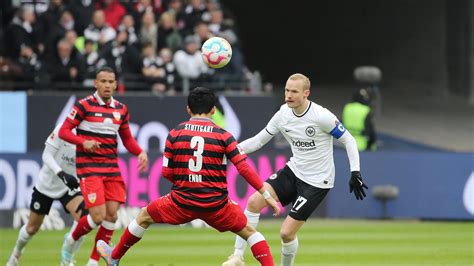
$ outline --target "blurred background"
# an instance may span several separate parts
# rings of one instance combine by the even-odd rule
[[[137,162],[121,149],[121,169],[129,189],[127,208],[143,207],[147,201],[168,192],[169,184],[160,177],[160,156],[167,132],[187,117],[184,108],[188,89],[198,85],[207,86],[219,93],[219,109],[225,118],[219,123],[242,141],[260,131],[283,102],[284,84],[291,73],[303,73],[311,79],[311,100],[329,109],[341,119],[352,134],[358,136],[363,175],[370,187],[369,198],[355,205],[347,187],[349,172],[345,151],[335,142],[336,186],[314,215],[321,217],[474,220],[474,210],[474,2],[470,0],[398,0],[328,1],[149,0],[129,1],[101,0],[40,0],[35,1],[7,0],[1,2],[0,27],[0,211],[3,216],[0,226],[21,226],[21,219],[14,220],[15,213],[28,206],[30,192],[41,166],[41,153],[46,138],[55,125],[61,122],[76,100],[93,92],[93,81],[97,67],[108,65],[117,70],[119,83],[117,98],[129,105],[134,136],[152,157],[150,172],[140,175],[131,169]],[[282,166],[291,155],[290,148],[284,139],[278,136],[262,150],[249,157],[263,180]],[[200,57],[200,45],[211,36],[221,36],[231,43],[234,57],[226,67],[217,70],[206,68]],[[231,166],[229,170],[229,191],[231,196],[244,206],[251,191]],[[366,112],[360,117],[352,108],[363,108]]]

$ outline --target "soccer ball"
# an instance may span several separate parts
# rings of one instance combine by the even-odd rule
[[[202,54],[203,60],[209,67],[214,68],[221,68],[228,64],[232,56],[232,49],[228,41],[223,38],[219,37],[213,37],[205,41],[201,48],[201,52]]]

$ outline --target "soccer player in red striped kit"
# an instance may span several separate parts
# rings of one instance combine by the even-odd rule
[[[215,111],[216,97],[213,92],[206,88],[198,87],[191,91],[188,97],[187,111],[191,116],[190,120],[180,124],[169,133],[163,157],[162,175],[174,184],[170,193],[148,204],[129,225],[114,250],[104,241],[97,241],[97,249],[108,265],[118,265],[119,261],[129,248],[141,239],[149,226],[154,223],[181,224],[189,222],[195,219],[201,219],[220,232],[232,231],[247,241],[255,258],[263,265],[268,266],[275,265],[268,245],[264,237],[251,226],[247,224],[247,219],[238,205],[232,202],[228,197],[226,177],[226,167],[227,161],[232,162],[240,173],[252,187],[259,191],[273,210],[275,215],[279,215],[280,210],[276,202],[264,188],[262,182],[254,170],[250,168],[246,160],[246,155],[238,150],[235,138],[229,133],[212,122],[211,117]]]
[[[84,199],[89,214],[80,219],[76,228],[71,234],[66,234],[62,250],[62,262],[66,263],[71,260],[71,254],[74,254],[79,238],[88,233],[94,228],[100,225],[94,241],[102,240],[109,242],[114,231],[117,214],[120,204],[124,203],[126,198],[125,186],[117,162],[117,132],[128,151],[138,157],[139,169],[143,170],[147,167],[148,159],[146,152],[142,150],[131,134],[129,126],[130,117],[127,106],[112,97],[117,85],[115,72],[110,67],[103,67],[97,70],[94,85],[97,90],[94,94],[78,101],[75,105],[63,124],[59,132],[59,138],[76,145],[76,169]],[[88,265],[97,265],[100,257],[94,245]],[[72,133],[72,128],[77,128],[77,135]]]

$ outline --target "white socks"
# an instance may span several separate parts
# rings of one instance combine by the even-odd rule
[[[236,238],[235,246],[234,255],[239,256],[243,256],[246,248],[247,246],[247,241],[242,238],[238,235]],[[249,224],[256,229],[259,222],[260,213],[255,213],[251,212],[246,209],[245,209],[244,213],[246,216],[248,220],[248,224]]]
[[[298,242],[298,238],[294,239],[294,240],[287,243],[282,242],[282,246],[281,255],[282,253],[281,261],[281,265],[284,266],[293,266],[295,257],[298,247],[299,243]]]
[[[253,245],[262,241],[266,241],[265,240],[264,236],[261,233],[257,232],[253,234],[247,239],[248,244],[252,247]]]
[[[24,248],[30,240],[31,240],[32,236],[30,236],[26,230],[26,224],[22,226],[19,232],[18,237],[15,248],[15,255],[16,257],[20,257],[24,249]]]
[[[146,230],[146,229],[140,226],[136,221],[136,219],[135,219],[129,224],[128,228],[129,232],[133,235],[139,238],[142,238]]]
[[[115,230],[116,226],[115,227],[115,222],[111,222],[106,220],[103,220],[101,224],[101,226],[105,228],[106,229],[111,230]]]
[[[90,258],[89,259],[87,265],[88,266],[98,266],[99,264],[99,262]]]

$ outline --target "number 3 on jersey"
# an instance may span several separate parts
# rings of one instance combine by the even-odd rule
[[[189,158],[189,169],[194,172],[197,172],[201,170],[203,161],[202,154],[204,150],[204,146],[205,142],[204,138],[200,136],[193,136],[190,142],[190,147],[193,149],[197,147],[193,154],[196,159],[191,158],[190,160]]]

